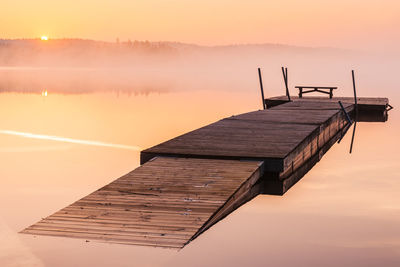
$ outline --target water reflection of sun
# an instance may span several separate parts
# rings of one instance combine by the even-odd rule
[[[41,95],[46,97],[48,94],[47,90],[43,90],[45,91],[42,91]]]

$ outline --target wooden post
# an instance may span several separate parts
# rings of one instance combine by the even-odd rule
[[[260,85],[262,100],[262,103],[263,109],[266,109],[266,107],[264,95],[263,85],[262,81],[262,77],[260,68],[258,68],[258,72]]]
[[[300,87],[299,88],[299,98],[302,98],[302,89],[304,88]]]

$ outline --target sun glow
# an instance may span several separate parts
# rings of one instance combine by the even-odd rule
[[[43,41],[47,41],[48,39],[48,37],[46,36],[41,36],[41,40]]]
[[[45,91],[42,91],[41,95],[47,97],[48,93],[47,90],[43,90]]]

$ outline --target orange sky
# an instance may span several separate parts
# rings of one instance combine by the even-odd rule
[[[314,0],[221,0],[217,1],[205,0],[137,0],[133,1],[123,0],[36,0],[2,0],[0,14],[0,38],[28,38],[48,35],[54,38],[73,37],[112,41],[118,37],[122,40],[132,39],[156,41],[160,40],[177,41],[210,45],[240,43],[281,43],[312,46],[330,46],[369,49],[396,49],[400,43],[398,31],[400,27],[400,0],[338,0],[334,1]]]

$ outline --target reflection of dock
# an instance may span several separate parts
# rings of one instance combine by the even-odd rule
[[[282,195],[308,172],[321,158],[326,151],[343,135],[347,122],[345,116],[338,103],[338,99],[302,98],[287,102],[284,96],[265,100],[270,109],[252,112],[226,118],[153,147],[142,151],[140,167],[91,194],[22,231],[22,233],[80,238],[118,243],[180,248],[237,208],[257,195],[261,193]],[[360,98],[358,108],[358,121],[386,121],[388,100],[383,98]],[[353,98],[341,98],[345,109],[350,114],[354,113]]]

